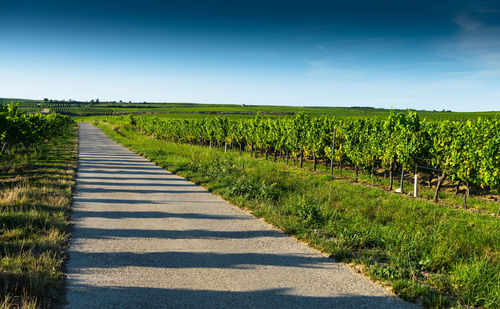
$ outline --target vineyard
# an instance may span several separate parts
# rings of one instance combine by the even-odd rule
[[[6,107],[0,106],[0,136],[1,154],[8,150],[11,151],[17,147],[22,146],[33,146],[47,139],[51,138],[60,134],[62,128],[72,122],[70,117],[57,114],[43,115],[39,113],[31,114],[22,113],[18,111],[18,105],[11,104]]]
[[[210,147],[237,148],[240,152],[247,150],[255,157],[259,152],[267,156],[291,158],[300,161],[301,167],[306,157],[311,159],[315,171],[318,162],[330,163],[333,169],[333,162],[337,166],[352,166],[357,172],[361,170],[373,175],[377,166],[382,167],[390,180],[389,190],[392,190],[395,171],[399,167],[399,174],[426,172],[437,177],[438,181],[435,189],[434,200],[437,200],[443,183],[447,179],[465,186],[465,207],[471,189],[482,189],[497,193],[500,188],[500,121],[493,119],[478,119],[474,121],[431,121],[421,120],[415,112],[407,114],[391,114],[386,120],[368,119],[359,119],[351,120],[322,117],[310,117],[304,114],[298,114],[295,118],[279,119],[263,119],[258,116],[253,119],[228,119],[224,117],[215,117],[203,119],[170,120],[139,116],[119,116],[108,119],[113,122],[129,123],[143,132],[156,138],[176,142],[202,145]]]
[[[275,163],[273,147],[268,152],[268,160],[264,160],[267,149],[251,145],[246,141],[228,140],[203,137],[199,140],[189,136],[187,131],[180,135],[175,126],[164,128],[164,137],[151,138],[154,133],[148,135],[141,131],[138,117],[115,117],[94,123],[114,140],[155,162],[159,166],[204,186],[235,205],[242,207],[339,261],[362,265],[371,278],[389,283],[398,296],[407,300],[421,300],[424,307],[435,308],[470,306],[497,308],[499,285],[499,220],[493,216],[481,213],[442,206],[450,200],[449,191],[440,192],[441,206],[424,199],[415,199],[383,190],[373,185],[355,184],[351,182],[355,174],[354,165],[342,171],[334,170],[334,178],[322,172],[310,173],[313,166],[312,155],[304,150],[303,168],[298,168],[302,156],[301,150],[289,151],[290,167],[286,165],[286,150],[277,152]],[[337,125],[335,150],[347,142],[339,139],[341,127]],[[329,155],[320,156],[328,166],[318,166],[318,170],[330,167]],[[485,200],[472,197],[470,208]],[[241,121],[249,131],[254,120]],[[361,183],[371,178],[362,172],[359,176]],[[496,204],[492,201],[489,214],[496,211]],[[249,157],[253,147],[252,156],[261,157],[260,161]],[[174,123],[191,122],[176,119]],[[326,141],[333,142],[333,136],[329,136]],[[339,172],[349,177],[339,178]],[[241,145],[242,155],[237,155]],[[346,158],[343,164],[348,164],[350,160]],[[261,119],[257,122],[273,122]],[[172,142],[175,135],[177,143]],[[212,118],[205,121],[216,121]]]
[[[366,118],[385,119],[393,112],[407,114],[407,110],[395,110],[367,107],[356,107],[296,106],[248,105],[224,104],[176,103],[158,103],[142,102],[138,103],[94,100],[88,101],[62,100],[51,100],[47,99],[39,100],[18,99],[0,98],[0,106],[19,103],[19,111],[30,113],[58,113],[71,116],[91,116],[104,115],[102,116],[133,114],[158,115],[158,117],[195,118],[207,117],[207,115],[224,115],[230,118],[236,118],[253,117],[259,113],[263,118],[292,117],[302,112],[313,117],[329,116],[344,119],[355,119]],[[482,112],[453,112],[444,110],[440,111],[434,111],[418,110],[418,116],[425,119],[459,121],[481,118],[500,118],[500,112],[496,111]]]

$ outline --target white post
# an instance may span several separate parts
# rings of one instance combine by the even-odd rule
[[[419,174],[415,173],[414,184],[414,196],[415,198],[418,197],[418,175]]]

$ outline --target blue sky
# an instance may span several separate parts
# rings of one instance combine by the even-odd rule
[[[92,99],[138,101],[333,106],[362,106],[467,111],[500,110],[500,1],[320,1],[316,0],[302,1],[193,1],[50,1],[0,0],[0,97],[43,98],[88,100]]]

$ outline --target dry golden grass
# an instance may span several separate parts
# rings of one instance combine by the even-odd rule
[[[77,165],[77,127],[70,127],[62,135],[35,150],[31,149],[19,150],[14,154],[0,156],[0,271],[0,308],[29,308],[50,307],[58,291],[62,275],[61,269],[65,257],[64,253],[69,235],[67,231],[70,205]]]

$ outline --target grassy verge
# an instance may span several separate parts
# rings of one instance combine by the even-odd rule
[[[20,307],[24,308],[49,307],[56,294],[62,278],[62,265],[68,237],[67,231],[71,196],[77,164],[77,126],[67,127],[62,135],[35,149],[20,150],[13,154],[0,157],[0,248],[1,252],[0,299],[0,308]]]
[[[462,185],[457,193],[456,190],[456,183],[447,180],[439,192],[439,198],[438,205],[445,206],[464,211],[479,212],[495,216],[498,210],[500,196],[492,194],[483,194],[484,196],[478,194],[467,197],[467,209],[464,208],[464,201],[465,189]],[[365,173],[359,172],[358,182],[370,186],[375,186],[387,190],[389,186],[389,182],[388,175],[385,176],[376,174],[372,177],[369,173]],[[429,189],[428,182],[428,176],[420,175],[418,186],[418,197],[429,201],[433,201],[437,179],[433,177],[433,187]],[[340,171],[336,166],[333,171],[333,177],[341,181],[354,183],[356,176],[355,170],[344,167]],[[406,195],[413,196],[414,184],[414,175],[406,173],[404,181],[404,191]],[[330,165],[318,164],[317,169],[317,173],[330,173]],[[396,174],[394,181],[393,189],[399,188],[400,184],[400,174]],[[304,161],[304,169],[308,169],[311,173],[313,170],[313,163],[308,161]],[[289,166],[296,167],[300,164],[290,159]],[[242,154],[250,159],[250,154],[245,152]],[[284,163],[285,160],[278,159],[276,162]],[[266,156],[260,155],[261,159]],[[270,155],[269,160],[273,160]]]
[[[100,122],[99,127],[107,134],[120,143],[151,159],[159,165],[166,168],[208,188],[236,205],[247,209],[288,233],[296,236],[340,261],[361,264],[365,272],[374,279],[390,284],[397,295],[406,300],[420,301],[427,307],[478,306],[495,309],[500,301],[500,220],[487,215],[460,211],[447,207],[440,207],[428,201],[390,193],[382,189],[333,180],[327,175],[312,174],[303,170],[267,161],[255,160],[198,147],[164,142],[141,135],[129,127],[120,127]]]

